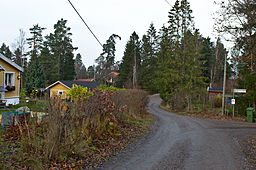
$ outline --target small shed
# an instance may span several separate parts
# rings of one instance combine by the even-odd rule
[[[101,84],[98,82],[94,82],[78,81],[65,80],[61,80],[52,84],[46,88],[46,90],[50,89],[50,97],[56,96],[60,96],[62,99],[66,99],[67,97],[66,95],[69,90],[71,89],[74,84],[79,85],[83,87],[86,87],[91,90],[98,87]]]

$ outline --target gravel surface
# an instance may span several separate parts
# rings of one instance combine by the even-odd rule
[[[245,141],[251,136],[256,136],[256,124],[234,122],[228,121],[208,120],[200,119],[178,115],[167,112],[159,108],[161,100],[159,95],[155,95],[150,98],[147,110],[158,118],[151,131],[141,140],[131,146],[129,150],[119,155],[103,165],[100,169],[133,170],[154,170],[173,169],[206,170],[221,170],[254,169],[246,160],[246,156],[244,148],[246,147]]]

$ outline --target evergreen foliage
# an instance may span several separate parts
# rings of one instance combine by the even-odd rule
[[[42,49],[43,39],[42,32],[45,28],[40,27],[37,23],[36,26],[35,24],[32,28],[28,29],[30,30],[30,34],[32,34],[32,37],[31,38],[27,38],[27,42],[29,46],[30,51],[28,51],[27,56],[28,54],[31,58],[31,62],[32,61],[40,55],[41,47]]]
[[[46,84],[50,84],[58,80],[73,80],[75,77],[75,71],[74,56],[73,52],[78,48],[73,47],[72,42],[72,38],[71,40],[72,33],[70,32],[71,28],[66,26],[67,20],[61,19],[54,26],[54,33],[51,33],[45,37],[47,39],[46,40],[43,45],[42,51],[40,56],[40,60],[42,63],[43,67],[47,70],[46,78],[49,82]]]
[[[42,88],[46,87],[45,86],[45,80],[44,69],[40,63],[38,58],[35,58],[33,62],[30,63],[26,73],[26,83],[25,81],[26,91],[29,93],[31,93],[33,89]]]
[[[133,87],[132,81],[133,83],[133,71],[135,66],[137,71],[138,69],[139,71],[141,60],[140,53],[141,43],[139,39],[139,36],[135,33],[137,32],[133,32],[131,36],[130,35],[130,39],[127,43],[125,48],[124,55],[122,61],[120,65],[120,72],[117,84],[118,87],[122,87],[131,88]],[[136,57],[136,61],[135,60]],[[136,62],[136,64],[134,63]]]
[[[155,77],[158,75],[155,75],[155,72],[157,68],[156,66],[158,66],[156,64],[158,60],[158,56],[157,56],[159,48],[158,47],[158,41],[157,43],[158,38],[156,30],[153,24],[154,23],[151,23],[146,36],[145,34],[142,38],[141,53],[141,59],[140,78],[140,83],[143,89],[145,89],[148,91],[152,92],[156,92],[156,87],[155,89],[156,84]]]
[[[76,79],[81,79],[86,78],[86,73],[87,75],[86,70],[86,68],[82,61],[82,58],[80,53],[79,52],[76,56],[75,60],[74,64],[75,62],[75,67]]]
[[[97,75],[96,79],[104,83],[106,78],[110,72],[114,71],[115,69],[114,64],[115,66],[115,53],[116,49],[115,46],[116,42],[115,40],[117,37],[120,41],[121,39],[121,37],[115,34],[112,34],[106,42],[106,44],[103,44],[103,51],[97,59],[95,60],[98,65],[96,67],[96,75]]]
[[[7,46],[4,42],[0,48],[0,53],[4,55],[6,57],[10,59],[14,58],[13,57],[13,54],[9,48],[9,46]]]

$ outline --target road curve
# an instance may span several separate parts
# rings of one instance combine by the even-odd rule
[[[167,112],[159,108],[161,100],[158,94],[150,97],[150,101],[148,105],[148,112],[156,116],[157,120],[151,132],[127,151],[119,155],[103,165],[103,167],[98,169],[135,170],[158,170],[170,169],[209,170],[233,170],[244,169],[244,162],[245,156],[241,148],[241,141],[252,135],[256,135],[256,125],[247,123],[241,123],[225,121],[205,120],[178,115]]]

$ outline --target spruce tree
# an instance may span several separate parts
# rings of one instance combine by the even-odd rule
[[[141,59],[140,78],[140,83],[143,89],[145,89],[148,91],[152,92],[156,92],[155,77],[158,75],[155,75],[155,73],[157,68],[157,64],[156,64],[158,60],[157,55],[159,49],[158,46],[158,39],[156,30],[153,24],[150,24],[150,26],[147,32],[147,35],[144,35],[142,38],[141,53]]]
[[[79,52],[76,56],[75,61],[75,65],[76,79],[81,79],[86,78],[86,68],[82,61],[82,58],[80,53]]]
[[[140,55],[140,47],[141,43],[139,39],[139,36],[135,33],[137,32],[133,32],[131,36],[130,35],[130,40],[127,42],[121,64],[120,65],[120,72],[117,84],[117,86],[122,87],[131,88],[134,86],[133,83],[133,79],[137,79],[138,77],[137,78],[138,75],[134,73],[134,69],[135,71],[136,69],[137,73],[139,72],[141,60]]]
[[[26,91],[30,94],[33,89],[44,88],[45,86],[45,80],[44,69],[40,63],[38,58],[34,58],[33,62],[31,62],[27,70],[26,75],[26,79],[25,83]]]

